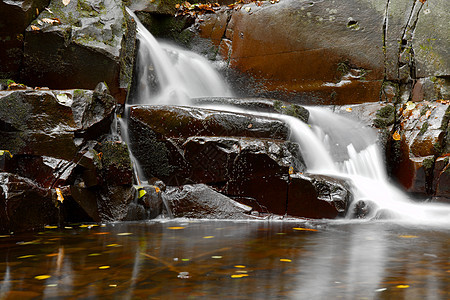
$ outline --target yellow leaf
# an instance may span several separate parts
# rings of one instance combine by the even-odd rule
[[[19,259],[22,259],[34,257],[37,255],[23,255],[25,256],[16,257]]]
[[[294,174],[294,169],[291,165],[289,168],[289,173],[290,175]]]
[[[351,112],[353,110],[351,109],[353,108],[350,107],[346,108],[347,113],[348,112]]]
[[[35,276],[34,278],[40,280],[42,280],[47,279],[51,277],[50,275],[37,275],[39,276]]]
[[[70,2],[70,0],[62,0],[62,3],[65,5],[63,6],[67,6]]]
[[[117,284],[110,284],[109,287],[117,287]]]
[[[206,239],[215,238],[213,237],[215,236],[206,236],[202,238]]]
[[[92,257],[95,256],[99,256],[103,254],[100,253],[90,253],[92,254],[88,254],[88,256]]]
[[[109,247],[118,247],[122,245],[117,244],[110,244],[106,246]]]
[[[233,267],[238,268],[244,268],[247,266],[241,265],[236,265]]]
[[[230,278],[241,278],[246,277],[249,275],[247,274],[234,274],[230,276],[232,277]]]
[[[134,233],[125,232],[123,233],[119,233],[116,235],[121,236],[126,236],[131,235]]]
[[[406,110],[413,110],[416,106],[416,104],[411,101],[408,101],[406,104]]]
[[[403,285],[398,285],[395,287],[403,289],[405,288],[409,288],[410,286],[405,284]]]
[[[103,266],[98,267],[98,269],[102,269],[101,270],[105,269],[109,269],[111,267],[107,265],[105,265]]]
[[[211,258],[216,259],[220,259],[223,257],[221,256],[211,256]]]
[[[11,153],[9,152],[11,151],[5,150],[0,150],[0,156],[2,156],[6,154],[10,154],[9,155],[11,159],[13,157]]]
[[[399,235],[400,238],[418,238],[418,236],[412,235]]]
[[[40,28],[34,25],[31,25],[31,29],[34,31],[39,31],[40,29]]]
[[[61,202],[62,204],[64,200],[64,198],[60,189],[61,188],[55,188],[57,195],[57,201]]]
[[[175,230],[180,230],[186,228],[184,227],[168,227],[168,229]]]
[[[141,198],[148,193],[143,189],[140,189],[139,192],[139,196],[137,197]]]
[[[59,227],[57,226],[53,226],[47,225],[43,227],[46,229],[56,229]]]
[[[317,231],[319,230],[307,228],[293,228],[294,230],[303,231]]]
[[[401,137],[398,131],[395,131],[393,135],[392,134],[393,139],[397,141],[401,140]]]
[[[281,262],[292,262],[292,260],[288,259],[280,259]]]

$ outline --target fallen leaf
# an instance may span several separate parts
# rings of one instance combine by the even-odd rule
[[[57,201],[61,202],[62,204],[64,200],[64,198],[60,189],[61,188],[55,188],[57,196]]]
[[[351,109],[353,108],[350,107],[346,108],[347,113],[348,112],[351,112],[353,110]]]
[[[23,256],[17,257],[17,259],[24,259],[34,257],[36,257],[36,255],[25,255]]]
[[[397,141],[401,140],[401,137],[398,131],[395,131],[393,135],[392,136],[395,141]]]
[[[205,236],[202,238],[207,239],[214,238],[214,236]]]
[[[294,169],[291,165],[289,168],[289,171],[288,171],[290,175],[294,174]]]
[[[110,244],[106,246],[108,247],[120,247],[121,245],[113,243],[114,244]]]
[[[50,275],[37,275],[39,276],[35,276],[34,278],[40,280],[42,280],[47,279],[51,277]]]
[[[34,31],[39,31],[40,29],[40,28],[34,25],[31,25],[31,29]]]
[[[99,235],[106,235],[111,233],[107,232],[96,232],[98,233],[94,233],[92,234]]]
[[[62,3],[65,5],[63,6],[67,6],[70,2],[70,0],[62,0]]]
[[[307,228],[293,228],[294,230],[303,231],[317,231],[319,230]]]
[[[418,236],[412,235],[399,235],[400,238],[418,238]]]
[[[233,267],[238,268],[246,268],[246,266],[242,265],[236,265]]]
[[[292,260],[288,259],[280,259],[281,262],[292,262]]]
[[[14,157],[13,156],[10,152],[9,150],[0,150],[0,156],[2,156],[6,154],[9,154],[10,158]]]
[[[107,265],[105,265],[103,266],[98,267],[98,269],[102,269],[101,270],[105,269],[109,269],[111,267]]]
[[[403,285],[398,285],[395,287],[403,289],[405,288],[409,288],[410,286],[405,284]]]
[[[409,100],[406,104],[406,110],[411,110],[415,109],[416,105],[414,102],[410,101]]]
[[[90,253],[92,254],[88,254],[88,256],[92,257],[95,256],[99,256],[103,254],[100,253]]]
[[[123,233],[119,233],[116,235],[121,236],[126,236],[131,235],[134,233],[125,232]]]
[[[223,257],[221,256],[211,256],[211,258],[216,259],[220,259]]]
[[[230,278],[241,278],[246,277],[249,275],[247,274],[234,274],[230,276],[232,277]]]
[[[186,228],[184,227],[168,227],[168,229],[173,230],[180,230]]]
[[[157,193],[161,192],[160,191],[160,188],[155,186],[154,186],[156,194]]]
[[[110,284],[109,287],[117,287],[117,284]]]
[[[57,229],[58,227],[59,226],[55,226],[47,225],[43,227],[46,229]]]

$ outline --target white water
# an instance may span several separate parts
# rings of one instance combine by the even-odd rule
[[[214,106],[213,109],[256,114],[280,119],[289,124],[291,131],[291,138],[300,145],[305,162],[310,173],[324,174],[347,179],[352,183],[354,199],[353,205],[360,199],[375,206],[368,218],[387,218],[416,223],[450,225],[450,205],[414,203],[406,194],[389,183],[382,155],[376,143],[376,133],[371,129],[318,107],[309,107],[311,125],[306,124],[296,118],[277,114],[258,113],[232,107]],[[140,46],[138,57],[139,81],[135,104],[157,104],[190,105],[190,99],[198,97],[231,96],[231,93],[225,83],[207,61],[198,55],[157,41],[141,24],[137,21]],[[157,86],[148,82],[155,82],[157,76]],[[354,209],[350,206],[349,213]]]

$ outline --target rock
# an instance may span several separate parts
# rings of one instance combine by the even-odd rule
[[[169,184],[184,184],[189,177],[190,171],[181,146],[185,140],[191,136],[236,136],[287,139],[288,135],[288,128],[284,123],[276,119],[266,118],[245,114],[240,114],[206,109],[170,106],[145,106],[139,107],[135,106],[130,109],[130,120],[129,125],[130,139],[133,153],[141,165],[146,177],[157,177]]]
[[[102,184],[111,185],[132,185],[133,177],[133,170],[127,145],[122,142],[116,142],[106,141],[97,146],[98,151],[94,150],[94,160],[99,174],[102,180]]]
[[[416,67],[416,74],[418,77],[439,76],[448,76],[450,73],[450,60],[449,43],[450,29],[447,25],[450,21],[450,16],[442,9],[446,4],[446,0],[436,0],[425,3],[421,6],[420,14],[417,21],[412,39],[412,46],[414,50],[414,56]]]
[[[292,174],[290,178],[287,205],[287,214],[293,216],[311,218],[335,218],[339,216],[344,216],[347,208],[352,199],[349,185],[344,180],[321,175],[314,175]]]
[[[433,191],[433,171],[435,158],[440,155],[444,149],[445,145],[444,137],[446,128],[445,123],[445,115],[449,105],[443,103],[422,101],[417,103],[408,102],[403,108],[402,114],[400,118],[400,129],[401,141],[395,141],[391,140],[391,146],[390,165],[392,174],[408,191],[425,195],[432,195]]]
[[[241,182],[254,177],[263,177],[278,174],[287,174],[291,166],[293,170],[304,171],[306,168],[304,163],[301,159],[300,152],[298,145],[291,142],[285,141],[266,139],[260,139],[240,137],[213,137],[196,136],[187,139],[182,148],[191,172],[189,178],[196,183],[221,184],[231,181],[236,183],[228,182],[233,186],[240,185],[249,187]]]
[[[36,13],[41,12],[48,4],[50,0],[12,1],[2,0],[0,3],[0,46],[0,78],[13,78],[17,80],[19,76],[20,66],[22,61],[23,53],[24,32],[32,20],[37,17]]]
[[[440,157],[435,160],[434,176],[433,180],[435,195],[437,197],[446,198],[450,199],[450,167],[449,160],[448,156],[444,157]]]
[[[151,185],[146,185],[142,186],[138,186],[137,190],[138,194],[138,203],[142,205],[145,209],[147,213],[145,219],[151,219],[155,218],[160,215],[163,211],[163,191],[159,187]]]
[[[263,3],[260,7],[253,3],[244,6],[250,10],[243,9],[230,12],[225,10],[221,13],[203,18],[199,28],[201,36],[212,39],[217,44],[226,46],[219,50],[228,62],[230,67],[253,77],[260,86],[249,80],[245,80],[241,88],[248,95],[282,96],[306,103],[316,103],[321,99],[331,104],[342,104],[372,102],[378,101],[384,72],[383,37],[383,22],[386,3],[352,1],[337,5],[330,2],[283,1],[274,5]],[[226,23],[228,13],[232,18]],[[366,48],[370,51],[359,51]]]
[[[289,133],[289,129],[284,123],[276,119],[256,116],[257,115],[235,113],[210,109],[176,106],[133,106],[130,110],[130,118],[132,122],[139,122],[143,123],[154,132],[159,137],[164,136],[168,138],[186,138],[190,136],[239,136],[280,139],[287,140]]]
[[[251,211],[251,208],[241,204],[213,190],[209,187],[203,184],[197,184],[193,185],[186,185],[178,187],[168,187],[166,194],[170,208],[174,217],[196,218],[211,219],[247,219],[250,217],[246,214]]]
[[[56,205],[56,199],[48,189],[42,189],[30,180],[10,173],[0,173],[0,232],[5,233],[15,232],[15,233],[32,230],[36,230],[41,228],[46,224],[58,224],[59,220],[59,213]]]
[[[97,197],[98,209],[101,222],[108,222],[125,220],[129,211],[129,207],[135,197],[135,190],[133,186],[121,185],[109,185],[101,186],[101,189]]]
[[[127,90],[130,83],[135,51],[135,23],[123,9],[122,2],[117,0],[112,1],[96,0],[72,0],[66,7],[60,0],[52,0],[47,10],[43,11],[35,21],[27,28],[25,36],[24,59],[21,75],[22,80],[28,85],[37,86],[47,86],[54,89],[81,88],[88,89],[94,89],[98,82],[106,82],[113,96],[117,98],[120,103],[124,103]]]

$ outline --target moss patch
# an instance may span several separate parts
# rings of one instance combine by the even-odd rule
[[[392,105],[386,105],[377,111],[376,116],[376,117],[373,122],[376,127],[379,128],[385,128],[395,123],[395,107]]]

